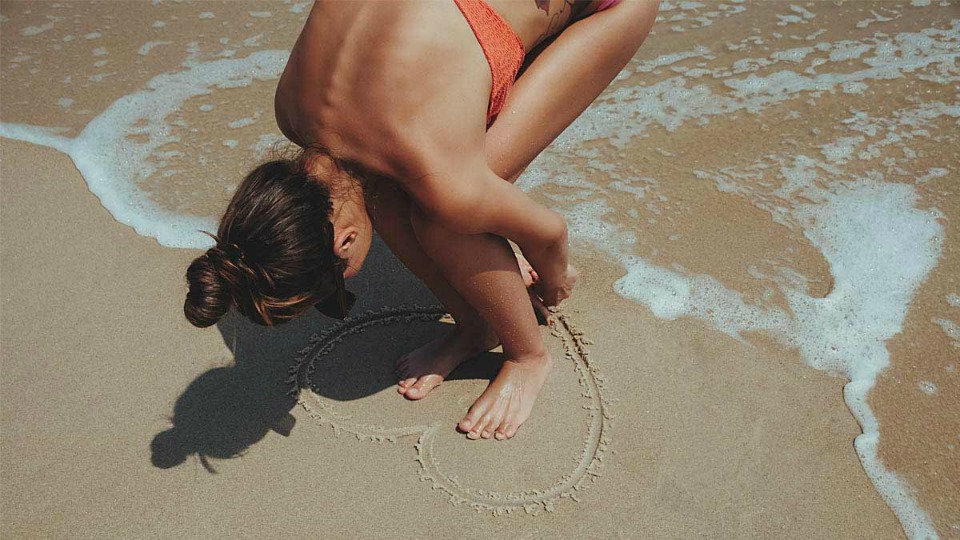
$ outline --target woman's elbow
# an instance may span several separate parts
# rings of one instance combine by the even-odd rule
[[[439,229],[462,235],[474,235],[486,232],[481,226],[480,220],[470,213],[461,209],[423,209],[415,204],[411,211],[411,224],[419,241],[429,241],[429,235],[433,234]]]

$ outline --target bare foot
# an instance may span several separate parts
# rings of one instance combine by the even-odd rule
[[[461,363],[481,353],[491,350],[499,344],[497,337],[488,327],[478,330],[465,330],[458,324],[448,335],[433,341],[401,357],[396,365],[400,380],[398,384],[398,392],[411,400],[421,399],[437,386]]]
[[[529,417],[537,396],[553,366],[552,359],[545,353],[541,356],[519,360],[507,360],[495,378],[474,404],[458,426],[471,439],[494,437],[498,440],[508,439],[514,436],[518,428]]]

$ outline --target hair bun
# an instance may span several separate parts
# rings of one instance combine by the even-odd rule
[[[225,266],[235,267],[236,264],[224,264],[225,259],[241,258],[242,256],[235,244],[229,244],[233,247],[228,250],[218,247],[211,248],[204,254],[194,260],[188,268],[186,275],[189,287],[184,306],[184,314],[191,324],[200,328],[208,327],[216,323],[230,308],[233,302],[232,282],[224,277]]]

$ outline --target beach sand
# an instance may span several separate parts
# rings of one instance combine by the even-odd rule
[[[182,315],[186,267],[201,251],[166,247],[117,222],[92,192],[68,156],[53,149],[6,138],[0,140],[0,325],[2,349],[0,456],[0,536],[7,538],[75,537],[170,538],[315,536],[337,538],[904,538],[904,530],[865,472],[852,443],[862,430],[842,399],[845,377],[810,367],[798,351],[765,331],[744,332],[739,339],[702,317],[666,318],[614,292],[627,269],[586,234],[574,240],[581,281],[562,313],[570,328],[543,332],[557,363],[531,419],[511,442],[468,441],[453,428],[501,359],[495,352],[466,365],[423,402],[408,402],[395,392],[390,364],[397,354],[447,327],[437,322],[390,321],[345,338],[326,354],[311,339],[334,325],[314,312],[273,330],[258,327],[233,314],[208,330],[192,328]],[[717,186],[695,174],[819,147],[813,129],[829,131],[851,112],[844,93],[828,93],[813,107],[804,96],[758,113],[740,110],[673,131],[658,124],[621,146],[602,139],[589,141],[604,161],[622,160],[660,180],[647,188],[668,201],[654,208],[620,197],[605,220],[636,235],[633,254],[658,265],[711,276],[746,299],[789,311],[789,297],[758,275],[779,264],[805,277],[810,296],[827,297],[835,287],[830,261],[802,230],[779,223],[753,198]],[[69,137],[121,96],[136,91],[152,76],[179,67],[185,43],[198,38],[202,50],[225,33],[235,42],[263,34],[237,56],[259,49],[290,48],[305,14],[278,3],[267,20],[263,4],[130,5],[128,14],[109,6],[70,4],[71,17],[52,4],[3,2],[0,121],[65,127]],[[901,332],[887,342],[891,366],[882,372],[868,400],[880,423],[879,457],[906,483],[942,538],[960,538],[957,346],[939,321],[958,321],[957,282],[960,243],[955,118],[936,117],[923,127],[940,137],[914,141],[916,170],[947,166],[950,173],[917,185],[918,208],[936,208],[944,236],[937,265],[915,292]],[[362,273],[348,285],[359,297],[358,313],[436,303],[428,292],[377,240]],[[696,32],[670,30],[691,20],[658,23],[637,63],[704,44],[721,51],[715,40],[732,24],[722,18]],[[875,94],[856,98],[878,117],[896,115],[920,89],[955,104],[949,87],[907,77],[875,84]],[[254,121],[271,130],[270,83],[257,82],[229,93],[233,119],[259,112]],[[43,81],[92,74],[88,48],[109,49],[113,84],[79,83],[67,108],[55,104],[67,91]],[[821,26],[836,34],[857,21],[893,4],[815,4]],[[901,9],[885,31],[948,26],[956,8]],[[256,131],[233,133],[206,127],[182,145],[187,158],[232,136],[242,148],[257,142]],[[773,30],[789,3],[751,7],[736,27]],[[222,184],[209,183],[190,212],[216,214],[230,195]],[[650,85],[670,74],[642,68],[614,83],[606,101],[620,89]],[[219,158],[200,167],[206,176],[236,177],[252,163]],[[90,46],[59,58],[43,45],[102,31]],[[168,21],[162,44],[147,55],[134,54],[153,20]],[[297,398],[289,396],[291,369],[312,367],[311,383]],[[533,195],[547,204],[562,204],[563,188],[540,185]],[[605,187],[612,182],[604,171],[579,162],[577,173]],[[726,51],[706,67],[731,63],[743,52]],[[227,29],[205,30],[208,11]],[[874,162],[894,154],[893,146],[881,148]],[[194,110],[187,124],[202,125],[204,116]],[[55,27],[25,36],[49,19]]]

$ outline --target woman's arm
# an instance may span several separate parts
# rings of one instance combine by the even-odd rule
[[[427,216],[458,234],[492,233],[511,240],[517,244],[539,275],[544,288],[541,292],[547,305],[556,305],[568,295],[564,289],[568,266],[568,248],[566,223],[562,215],[534,201],[518,187],[498,176],[486,164],[485,156],[481,154],[457,160],[448,159],[446,163],[435,167],[434,171],[404,184],[405,189]]]
[[[402,178],[403,187],[428,217],[461,234],[494,233],[517,243],[545,283],[544,300],[553,305],[565,294],[561,290],[568,265],[566,224],[561,215],[542,206],[510,183],[545,146],[591,103],[635,53],[653,23],[657,9],[656,1],[626,2],[573,24],[539,54],[521,77],[489,133],[486,129],[484,114],[489,96],[483,89],[489,89],[489,67],[481,55],[477,62],[461,62],[456,77],[445,78],[435,86],[423,80],[409,108],[429,102],[430,107],[410,116],[418,122],[406,126],[393,150],[404,149],[404,168],[395,177]],[[505,181],[499,174],[512,176]],[[425,92],[433,94],[427,101]]]

